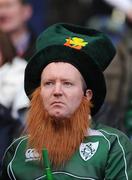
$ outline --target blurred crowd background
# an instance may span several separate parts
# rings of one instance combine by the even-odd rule
[[[58,22],[62,22],[71,23],[97,29],[107,33],[110,38],[113,42],[117,50],[117,54],[114,60],[105,72],[106,82],[108,91],[107,94],[106,99],[100,111],[93,119],[119,129],[122,130],[132,141],[132,39],[132,0],[87,0],[12,0],[0,0],[0,167],[1,165],[1,160],[5,150],[13,140],[15,138],[19,136],[24,128],[26,116],[29,105],[29,101],[24,92],[24,70],[27,63],[34,52],[35,48],[35,41],[37,36],[48,26]]]

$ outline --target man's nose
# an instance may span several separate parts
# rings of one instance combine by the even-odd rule
[[[54,96],[62,95],[62,87],[61,83],[56,83],[54,87],[54,88],[53,92]]]

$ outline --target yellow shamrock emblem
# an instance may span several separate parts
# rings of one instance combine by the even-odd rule
[[[83,48],[82,47],[86,46],[88,43],[89,42],[85,42],[84,39],[76,37],[72,37],[74,38],[70,38],[66,39],[66,43],[63,45],[68,46],[70,46],[68,47],[74,48],[79,50]]]

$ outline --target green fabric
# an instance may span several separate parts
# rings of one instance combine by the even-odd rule
[[[87,144],[89,148],[87,149],[86,153],[90,158],[85,161],[82,157],[79,148],[72,157],[69,162],[67,162],[65,166],[61,168],[56,170],[52,169],[52,172],[54,180],[72,180],[81,179],[104,180],[102,179],[109,180],[132,180],[132,144],[125,135],[121,132],[112,128],[105,126],[100,125],[96,125],[96,129],[92,128],[89,132],[89,136],[86,137],[83,143],[99,143],[97,148],[91,148],[90,144]],[[27,149],[26,148],[27,141],[27,137],[22,137],[14,142],[8,149],[4,158],[3,166],[3,170],[1,180],[9,180],[7,179],[25,180],[46,179],[46,174],[45,176],[43,165],[37,160],[37,156],[32,156],[30,153],[30,156],[26,156]]]
[[[105,69],[111,61],[115,54],[115,49],[109,38],[102,32],[96,30],[90,29],[83,27],[72,25],[63,23],[60,23],[53,25],[48,28],[42,33],[41,34],[37,40],[36,46],[37,52],[38,52],[46,48],[47,47],[55,45],[59,45],[64,46],[65,43],[67,38],[77,37],[83,39],[87,44],[79,51],[82,51],[86,53],[87,55],[91,57],[93,62],[99,66],[99,67],[102,71],[105,70]]]
[[[30,97],[33,92],[40,84],[40,79],[41,73],[45,66],[52,62],[59,61],[70,63],[78,69],[82,75],[85,81],[88,88],[92,89],[93,93],[93,97],[92,101],[94,105],[92,109],[92,115],[96,114],[103,102],[106,94],[106,87],[104,77],[102,73],[112,60],[115,54],[115,49],[112,43],[108,37],[103,33],[99,31],[94,30],[83,27],[67,24],[59,23],[51,26],[41,33],[37,40],[36,45],[36,52],[34,56],[30,60],[26,68],[25,73],[25,90],[26,94]]]

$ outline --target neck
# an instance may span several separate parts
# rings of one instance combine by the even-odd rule
[[[24,37],[22,36],[24,36],[29,33],[28,28],[26,26],[22,26],[24,27],[18,28],[18,29],[13,31],[9,33],[9,35],[14,45]]]
[[[28,46],[30,37],[30,34],[27,28],[25,27],[19,29],[18,30],[11,33],[10,36],[14,46],[16,49],[18,55],[22,56],[26,50]]]

